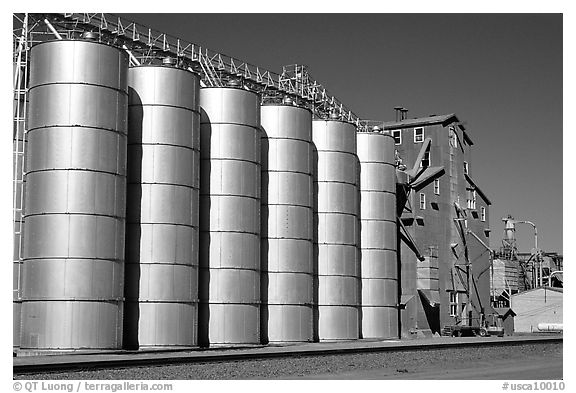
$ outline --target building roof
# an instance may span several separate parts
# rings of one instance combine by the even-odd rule
[[[423,170],[416,178],[412,183],[411,187],[418,191],[420,189],[445,173],[444,167],[440,166],[434,167],[428,167]]]
[[[492,204],[490,200],[488,198],[476,184],[471,178],[468,174],[465,174],[465,177],[468,182],[473,186],[476,191],[488,205],[491,205]]]
[[[465,131],[464,125],[462,124],[454,113],[449,114],[441,115],[436,115],[425,117],[409,119],[405,119],[400,121],[388,122],[383,122],[383,127],[385,130],[389,130],[401,128],[415,127],[420,126],[437,124],[441,124],[444,126],[457,121],[459,127],[463,132],[465,139],[469,145],[473,145],[472,141]]]
[[[534,288],[526,291],[515,293],[517,294],[512,294],[512,297],[515,297],[523,295],[528,293],[537,291],[542,290],[547,290],[555,292],[563,293],[563,288],[552,287],[546,286],[547,287],[542,287]]]
[[[516,314],[511,308],[505,307],[493,307],[493,309],[496,313],[504,318],[504,319],[508,317],[509,315],[513,317],[517,315]]]

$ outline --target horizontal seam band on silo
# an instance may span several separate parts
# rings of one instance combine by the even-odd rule
[[[262,304],[276,306],[281,306],[304,307],[309,308],[307,307],[312,307],[315,305],[311,302],[285,302],[281,301],[275,302],[268,301]]]
[[[396,220],[376,218],[368,218],[364,217],[360,219],[360,222],[374,222],[391,223],[395,225],[396,225]]]
[[[348,278],[352,278],[358,280],[360,280],[360,278],[358,275],[348,274],[340,274],[332,273],[328,274],[322,273],[318,273],[317,276],[320,277],[338,277],[343,278],[341,277]]]
[[[200,305],[217,306],[250,306],[255,307],[259,309],[261,306],[262,302],[261,301],[257,301],[235,302],[230,302],[218,300],[216,301],[212,299],[207,299],[205,300],[200,300],[199,303]]]
[[[277,169],[262,169],[262,172],[269,173],[285,173],[296,174],[300,174],[308,176],[312,176],[312,173],[310,172],[306,172],[295,170],[281,169],[283,170]]]
[[[330,154],[342,154],[351,155],[355,158],[358,158],[357,154],[354,152],[347,151],[333,150],[316,150],[317,153]]]
[[[305,143],[310,144],[312,143],[311,139],[304,139],[292,137],[278,136],[262,136],[261,139],[274,140],[289,140],[300,141]],[[266,132],[266,131],[264,127],[264,132]]]
[[[191,146],[180,145],[171,143],[159,142],[155,143],[149,142],[138,142],[134,143],[132,142],[128,142],[127,144],[128,148],[135,146],[139,147],[144,146],[164,146],[168,147],[179,148],[185,150],[200,151],[199,148],[195,148]]]
[[[317,175],[315,176],[313,176],[313,183],[317,184],[321,183],[330,184],[343,184],[355,186],[359,186],[357,182],[351,182],[336,180],[321,180],[317,179]]]
[[[380,281],[391,281],[395,283],[397,283],[399,280],[397,278],[391,277],[368,277],[362,276],[361,279],[364,280],[368,280],[375,281],[373,280]]]
[[[396,192],[391,190],[374,190],[364,189],[360,189],[360,193],[361,195],[364,193],[368,193],[372,194],[373,193],[390,194],[393,196],[397,195],[396,194]]]
[[[161,182],[155,181],[157,182],[151,182],[135,181],[133,182],[129,181],[128,180],[127,185],[140,185],[155,186],[155,185],[159,186],[176,187],[186,189],[195,190],[199,190],[199,187],[196,187],[192,185],[188,185],[180,183]]]
[[[353,217],[357,219],[357,214],[355,213],[336,212],[330,211],[314,211],[314,214],[317,215],[344,215]]]
[[[261,206],[288,206],[293,207],[304,208],[308,209],[313,210],[313,207],[309,205],[303,205],[292,203],[286,203],[270,202],[269,199],[267,203],[262,203]],[[264,201],[264,199],[261,200]]]
[[[304,238],[300,237],[293,237],[289,236],[275,237],[261,236],[261,239],[264,240],[297,240],[308,241],[312,242],[312,237],[308,237]]]
[[[261,197],[257,197],[245,195],[233,194],[221,194],[213,193],[205,194],[207,193],[202,193],[202,189],[200,189],[200,193],[199,196],[202,197],[207,198],[205,197],[212,198],[216,197],[219,198],[229,197],[234,198],[242,198],[259,201],[261,200]],[[261,206],[261,204],[258,205]]]
[[[73,130],[82,129],[86,129],[109,132],[119,136],[121,138],[127,138],[128,128],[124,130],[111,128],[91,126],[90,125],[74,124],[57,124],[53,125],[43,125],[38,127],[30,128],[26,130],[27,137],[32,132],[36,132],[40,130],[43,130],[51,128],[56,128],[75,129]]]
[[[115,172],[106,171],[93,169],[79,168],[74,168],[69,167],[65,168],[47,168],[30,170],[25,172],[25,176],[31,174],[46,172],[86,172],[104,174],[109,175],[115,177],[126,178],[126,174]]]
[[[194,271],[199,269],[199,264],[184,263],[171,261],[172,262],[150,262],[145,260],[141,260],[137,259],[133,262],[127,258],[125,261],[125,265],[140,266],[157,266],[176,267],[189,268]]]
[[[259,167],[263,166],[262,165],[259,161],[254,161],[245,159],[233,158],[225,158],[211,157],[205,158],[207,157],[201,157],[200,159],[201,163],[203,161],[228,161],[241,162],[245,162],[253,164]]]
[[[187,304],[194,305],[199,303],[199,300],[179,299],[179,298],[167,300],[150,299],[140,298],[127,298],[125,299],[125,303],[134,303],[157,304]]]
[[[127,225],[133,225],[150,226],[154,225],[171,226],[185,227],[194,228],[198,228],[198,224],[186,224],[170,222],[161,222],[157,221],[145,222],[128,220],[127,218]]]
[[[200,266],[199,268],[201,271],[206,270],[216,270],[220,271],[224,270],[237,271],[244,271],[261,272],[261,270],[259,267],[257,268],[240,267],[218,266],[213,267],[207,266]]]
[[[361,304],[359,302],[357,303],[317,303],[317,307],[323,307],[327,308],[330,307],[343,307],[355,309],[359,310],[361,308]],[[353,339],[348,339],[351,340],[357,340],[357,338],[351,338]],[[336,340],[340,341],[340,339],[333,339]],[[324,339],[320,339],[321,342]]]
[[[124,302],[125,299],[123,297],[109,298],[98,298],[90,297],[92,298],[72,297],[46,297],[48,298],[40,297],[22,297],[22,303],[33,302],[54,302],[77,301],[89,303],[113,303]]]
[[[40,213],[24,214],[25,218],[35,217],[56,216],[74,216],[97,217],[102,217],[111,218],[120,221],[124,221],[126,220],[124,215],[121,216],[105,214],[90,213],[82,212],[64,212],[58,211],[60,212],[44,212]]]
[[[372,305],[363,303],[362,306],[362,308],[371,308],[380,309],[378,308],[387,309],[395,309],[395,310],[399,307],[395,304],[381,305]]]
[[[315,273],[311,272],[311,271],[291,270],[292,271],[286,270],[276,270],[262,269],[261,272],[275,275],[276,274],[280,275],[284,274],[289,275],[295,274],[300,275],[311,276],[315,276]]]
[[[112,87],[99,84],[83,82],[50,82],[34,85],[29,87],[28,92],[29,93],[34,89],[41,87],[59,85],[68,86],[72,85],[87,86],[110,90],[115,91],[121,93],[126,96],[128,96],[128,90],[124,90],[117,88]]]
[[[211,125],[209,126],[216,125],[222,125],[241,126],[259,131],[257,132],[259,133],[263,132],[262,131],[259,125],[252,125],[244,123],[230,122],[204,122],[200,121],[200,126],[205,125]]]
[[[197,109],[177,105],[163,104],[154,103],[152,104],[143,104],[145,103],[137,104],[132,104],[128,103],[128,109],[135,108],[144,107],[148,107],[152,108],[156,107],[171,108],[180,109],[200,115],[200,111]]]
[[[49,260],[80,260],[84,261],[86,260],[103,261],[122,264],[124,263],[124,256],[122,259],[104,258],[92,257],[70,256],[43,256],[41,257],[30,257],[22,258],[22,264],[28,261]]]
[[[381,161],[367,161],[360,159],[359,158],[359,162],[363,164],[378,164],[388,166],[396,167],[396,164],[391,162]]]
[[[360,246],[359,248],[361,251],[364,250],[369,251],[373,250],[382,251],[391,251],[396,252],[396,249],[393,249],[381,247],[364,247]]]

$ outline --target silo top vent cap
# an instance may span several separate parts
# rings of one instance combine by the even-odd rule
[[[87,40],[98,40],[99,38],[99,32],[87,31],[83,33],[82,32],[81,38]]]
[[[176,63],[176,59],[172,57],[169,56],[162,59],[163,66],[164,65],[175,65]]]

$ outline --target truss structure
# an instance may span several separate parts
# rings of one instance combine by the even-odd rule
[[[291,102],[311,110],[315,119],[334,119],[353,123],[360,132],[370,131],[377,122],[363,121],[313,78],[305,65],[296,64],[284,66],[279,74],[153,29],[111,14],[97,13],[31,13],[13,15],[14,114],[13,119],[13,211],[14,233],[14,269],[15,275],[14,300],[18,300],[20,296],[19,274],[22,245],[22,218],[25,181],[24,174],[26,150],[26,122],[30,48],[37,43],[58,39],[91,39],[123,49],[129,54],[131,65],[158,64],[165,62],[200,74],[202,86],[210,87],[227,86],[239,86],[259,93],[263,103]]]
[[[361,131],[366,131],[369,126],[356,115],[319,83],[311,77],[306,66],[297,64],[285,66],[280,73],[276,73],[153,29],[147,27],[111,14],[97,13],[65,13],[61,14],[27,14],[27,37],[25,37],[26,49],[38,42],[55,39],[76,39],[91,33],[99,41],[127,50],[133,65],[158,63],[169,57],[180,67],[199,73],[203,86],[241,86],[260,93],[264,102],[274,102],[288,96],[296,103],[310,108],[316,118],[330,118],[353,123]],[[19,19],[24,23],[24,16]]]

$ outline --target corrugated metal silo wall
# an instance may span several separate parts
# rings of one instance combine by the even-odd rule
[[[201,120],[200,235],[199,318],[199,344],[255,344],[260,342],[260,201],[261,181],[260,148],[261,142],[259,97],[256,93],[238,88],[227,87],[223,88],[204,88],[200,90]]]
[[[262,127],[262,249],[261,253],[262,263],[262,337],[264,342],[304,342],[313,340],[313,260],[312,161],[311,141],[312,135],[312,115],[309,110],[293,106],[279,105],[270,105],[261,107]]]
[[[21,347],[38,349],[121,348],[123,291],[127,116],[127,81],[128,59],[126,53],[96,42],[62,40],[39,44],[31,49],[31,78],[29,94],[28,141],[26,177],[27,182],[23,266],[22,326]]]
[[[350,123],[334,120],[313,120],[313,140],[317,161],[313,177],[317,201],[314,214],[315,224],[315,255],[318,268],[318,340],[348,340],[360,338],[359,309],[360,304],[359,287],[358,234],[358,159],[356,155],[356,127]]]
[[[193,346],[197,344],[198,262],[198,231],[200,142],[199,77],[191,72],[173,67],[155,66],[142,66],[129,69],[129,89],[128,180],[126,241],[124,347],[153,346]]]
[[[357,152],[360,164],[360,194],[361,206],[360,213],[361,241],[360,245],[362,289],[362,338],[398,338],[398,281],[396,243],[396,186],[394,140],[391,135],[371,132],[362,132],[357,134]]]

